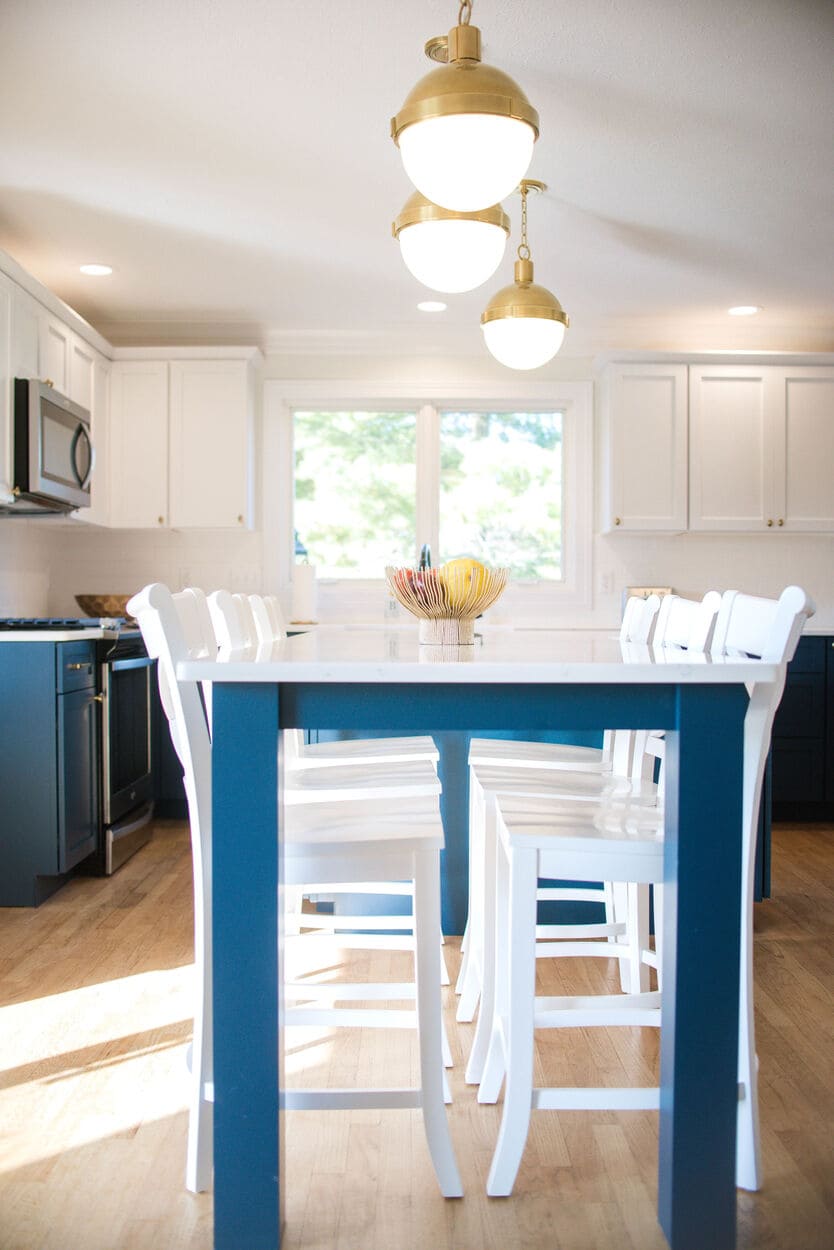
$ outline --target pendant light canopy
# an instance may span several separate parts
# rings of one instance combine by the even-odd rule
[[[462,0],[457,24],[447,35],[430,39],[424,48],[428,58],[442,63],[418,82],[391,123],[391,136],[399,147],[406,172],[419,191],[433,204],[467,214],[493,206],[513,191],[526,174],[539,131],[538,115],[517,83],[505,73],[481,62],[480,29],[470,25],[472,0]]]
[[[462,213],[443,208],[429,201],[419,192],[414,192],[392,225],[392,234],[399,242],[403,261],[416,279],[431,289],[451,293],[469,291],[483,284],[494,274],[503,256],[510,227],[509,218],[499,204],[476,212]]]
[[[510,368],[525,370],[539,367],[551,359],[561,347],[569,320],[560,303],[549,290],[533,282],[533,266],[527,241],[527,195],[529,190],[545,191],[545,184],[523,179],[520,189],[522,200],[521,240],[514,272],[515,283],[498,291],[489,302],[480,320],[488,350],[501,363]]]

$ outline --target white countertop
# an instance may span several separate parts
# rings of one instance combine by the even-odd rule
[[[771,682],[779,675],[779,665],[759,661],[689,655],[683,651],[621,643],[611,631],[491,629],[474,646],[450,647],[419,644],[416,625],[390,629],[324,626],[250,653],[234,653],[216,661],[200,660],[180,662],[176,671],[181,679],[232,682],[459,683],[662,683],[727,684],[753,680]]]
[[[28,630],[0,631],[0,642],[39,642],[50,643],[109,639],[114,640],[122,635],[117,631],[111,629],[92,628],[79,630]]]

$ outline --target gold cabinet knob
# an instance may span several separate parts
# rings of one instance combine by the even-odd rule
[[[619,517],[615,517],[614,521],[616,526],[620,526],[621,524],[621,518]]]
[[[52,379],[48,378],[47,377],[44,381],[45,385],[46,385],[51,388],[54,388],[54,383]]]
[[[768,528],[773,526],[773,522],[772,518],[767,520],[767,524]]]
[[[162,525],[163,523],[164,525],[164,517],[160,515],[159,517],[158,515],[158,524]]]
[[[243,524],[243,517],[242,515],[238,515],[237,520],[239,524]]]
[[[778,522],[778,526],[781,527],[784,525],[784,519],[779,517]]]

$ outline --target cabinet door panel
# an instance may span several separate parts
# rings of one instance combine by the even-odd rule
[[[40,319],[40,378],[51,382],[55,389],[67,396],[70,388],[70,344],[71,332],[59,321],[44,313]]]
[[[823,801],[825,797],[825,751],[823,741],[814,739],[784,739],[774,738],[772,747],[773,769],[772,797],[774,802],[814,803]]]
[[[111,497],[110,502],[111,524],[127,528],[156,528],[168,522],[168,363],[158,361],[138,362],[115,362],[111,373],[110,475]]]
[[[768,520],[773,521],[773,380],[766,371],[747,367],[716,366],[702,367],[691,366],[690,371],[690,528],[694,530],[744,530],[768,528]]]
[[[95,352],[82,340],[72,335],[69,348],[69,397],[88,411],[92,411],[93,401],[93,378],[95,359]]]
[[[784,470],[784,499],[777,510],[787,529],[803,531],[829,531],[834,529],[834,370],[818,370],[802,375],[781,370],[784,402],[785,459]]]
[[[39,338],[40,332],[37,306],[34,300],[19,287],[15,287],[13,297],[11,349],[11,372],[13,377],[28,378],[38,378],[42,376],[39,365]]]
[[[97,767],[98,745],[97,705],[94,700],[94,690],[90,688],[58,696],[58,860],[58,872],[66,872],[95,850],[97,841],[98,819]]]
[[[822,742],[825,732],[825,692],[822,674],[792,672],[788,674],[782,699],[774,723],[773,733],[775,737],[808,738],[817,738]]]
[[[190,361],[171,363],[170,454],[170,474],[171,526],[176,527],[242,527],[248,523],[250,510],[251,427],[246,363],[237,361]]]
[[[610,487],[609,515],[604,526],[608,530],[681,531],[687,527],[686,449],[687,443],[687,370],[685,365],[613,366],[609,378],[608,405],[608,468]]]

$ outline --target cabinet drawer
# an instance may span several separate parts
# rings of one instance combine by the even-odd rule
[[[93,640],[75,643],[61,643],[56,646],[56,688],[59,695],[96,685],[96,648]]]

